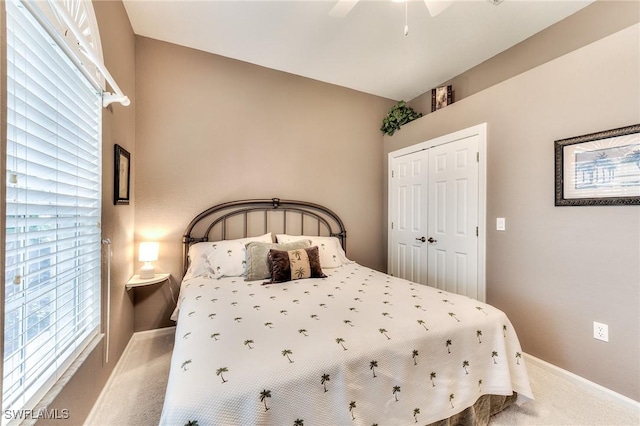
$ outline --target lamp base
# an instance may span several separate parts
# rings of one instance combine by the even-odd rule
[[[151,279],[155,277],[155,272],[154,267],[151,263],[147,262],[146,262],[141,269],[139,275],[141,279]]]

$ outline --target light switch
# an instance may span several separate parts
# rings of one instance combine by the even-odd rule
[[[505,231],[506,229],[506,219],[504,218],[499,218],[501,217],[497,218],[496,219],[496,230],[501,231]]]

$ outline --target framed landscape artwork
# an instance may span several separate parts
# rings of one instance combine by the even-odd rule
[[[612,205],[640,205],[640,124],[555,141],[555,206]]]

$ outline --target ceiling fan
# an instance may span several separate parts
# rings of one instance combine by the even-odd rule
[[[338,18],[342,18],[346,16],[359,1],[360,0],[338,0],[329,13],[330,16]],[[434,17],[439,14],[452,4],[456,0],[423,0],[431,16]],[[500,4],[504,0],[487,0],[492,4],[496,5]],[[405,2],[410,0],[392,0],[394,1]]]

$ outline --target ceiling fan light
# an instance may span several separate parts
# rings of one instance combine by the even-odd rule
[[[494,5],[496,6],[501,4],[504,0],[486,0],[488,1]]]

